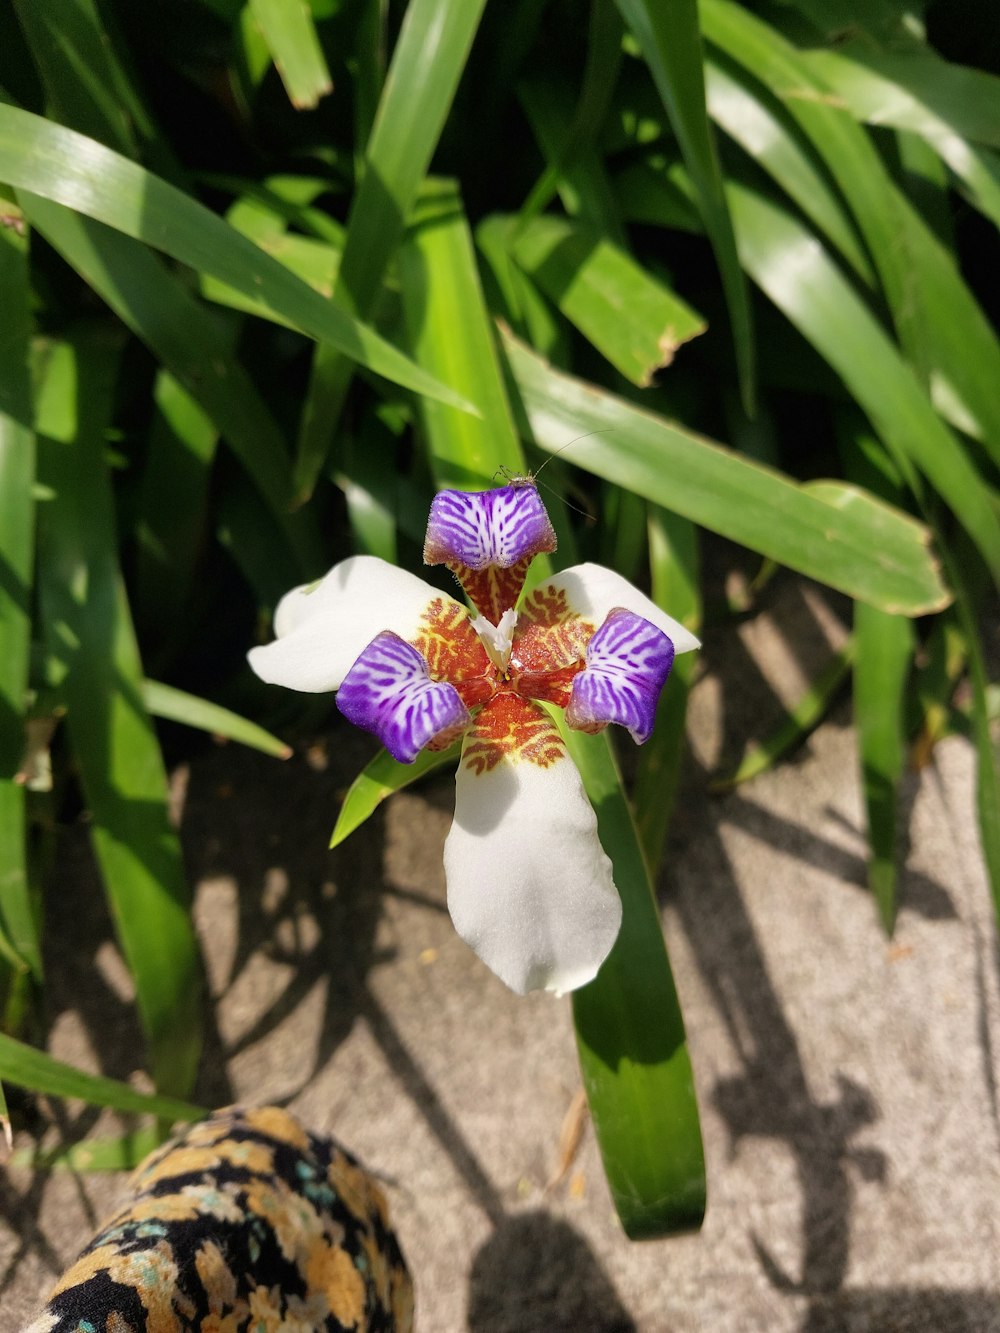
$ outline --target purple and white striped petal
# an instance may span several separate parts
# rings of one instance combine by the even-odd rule
[[[478,572],[490,566],[507,568],[541,553],[555,550],[556,538],[544,506],[535,487],[529,483],[496,488],[483,492],[439,491],[432,501],[424,547],[424,563],[458,565]]]
[[[611,722],[625,726],[638,744],[644,743],[652,732],[659,695],[672,667],[675,651],[673,641],[652,623],[628,610],[618,607],[611,610],[604,622],[591,638],[586,649],[587,666],[573,681],[571,697],[565,713],[567,724],[578,731],[597,732]]]
[[[399,762],[412,763],[420,751],[431,742],[441,749],[466,729],[472,718],[453,685],[431,681],[425,660],[417,650],[393,632],[386,631],[377,635],[362,652],[345,677],[336,698],[337,707],[351,722],[373,733]]]

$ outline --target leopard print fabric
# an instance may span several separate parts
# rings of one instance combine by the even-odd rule
[[[401,1333],[412,1328],[412,1285],[379,1188],[356,1160],[331,1140],[308,1133],[291,1115],[277,1108],[245,1109],[236,1107],[217,1112],[147,1158],[134,1175],[127,1202],[105,1225],[53,1289],[44,1311],[24,1333],[294,1333]]]

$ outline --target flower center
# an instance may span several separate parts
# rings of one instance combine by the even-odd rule
[[[481,615],[470,619],[470,623],[480,640],[491,663],[500,675],[505,676],[510,663],[513,641],[513,634],[518,618],[517,611],[510,607],[503,614],[497,626]]]

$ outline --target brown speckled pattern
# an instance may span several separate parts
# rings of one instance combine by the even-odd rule
[[[412,1284],[388,1217],[384,1195],[366,1171],[332,1140],[308,1133],[289,1113],[274,1107],[251,1109],[235,1107],[219,1111],[152,1154],[134,1173],[128,1197],[52,1290],[44,1310],[24,1333],[300,1333],[376,1332],[401,1333],[412,1328]]]

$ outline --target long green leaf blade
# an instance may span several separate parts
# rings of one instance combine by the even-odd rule
[[[135,979],[138,1008],[150,1048],[152,1071],[158,1089],[185,1094],[192,1085],[202,1041],[198,950],[189,914],[189,900],[179,843],[168,819],[166,778],[156,736],[142,701],[142,670],[117,561],[113,501],[103,453],[103,434],[109,414],[116,349],[93,335],[81,334],[76,343],[57,343],[50,352],[38,400],[41,478],[54,492],[40,519],[40,577],[42,613],[50,652],[65,673],[60,685],[68,705],[68,725],[93,821],[92,836],[124,955]]]
[[[955,70],[939,60],[914,56],[896,57],[849,44],[837,51],[818,50],[801,53],[811,71],[825,83],[853,116],[873,126],[890,126],[920,135],[930,144],[957,179],[965,185],[972,203],[1000,227],[1000,166],[995,153],[977,146],[967,135],[971,128],[981,128],[974,123],[967,123],[968,107],[961,99],[945,104],[934,97],[934,87],[944,70]],[[996,78],[975,70],[962,69],[959,73],[989,80],[987,91],[995,97]],[[994,136],[988,134],[983,141],[996,143]]]
[[[21,192],[26,211],[33,223],[153,352],[212,420],[240,458],[264,498],[282,519],[291,501],[290,463],[281,432],[249,375],[231,353],[228,339],[211,315],[145,246],[69,209]]]
[[[1000,77],[987,71],[949,63],[932,51],[892,52],[880,49],[870,42],[855,41],[842,44],[838,49],[802,52],[804,60],[825,80],[829,80],[851,111],[871,123],[912,130],[929,138],[946,131],[958,138],[1000,149]]]
[[[330,849],[337,847],[368,819],[387,797],[421,779],[433,771],[457,761],[461,745],[456,744],[443,751],[423,750],[412,764],[402,764],[384,750],[379,751],[354,780],[345,796],[331,836]]]
[[[945,606],[951,598],[942,585],[927,530],[908,516],[857,491],[841,490],[837,504],[780,474],[581,381],[555,371],[513,338],[504,336],[504,349],[523,413],[523,433],[549,452],[584,432],[602,431],[575,442],[572,461],[581,467],[636,492],[697,523],[851,595],[903,614],[916,615]]]
[[[3,295],[3,315],[0,330],[0,642],[0,807],[0,935],[9,963],[25,966],[41,981],[42,962],[29,889],[26,847],[26,804],[24,787],[16,780],[26,742],[25,722],[31,641],[31,594],[33,578],[35,514],[35,445],[28,360],[30,335],[28,245],[23,223],[14,206],[0,199],[10,218],[0,229],[0,291]]]
[[[554,217],[539,217],[520,232],[514,245],[515,259],[581,332],[619,371],[640,388],[649,386],[657,370],[670,365],[678,348],[704,331],[708,324],[692,307],[644,269],[625,252],[591,228]]]
[[[153,133],[148,115],[117,59],[115,49],[93,0],[48,0],[42,5],[29,0],[15,0],[14,6],[46,91],[49,111],[54,118],[128,156],[138,158],[140,139],[149,139]]]
[[[473,245],[458,192],[452,181],[428,180],[410,234],[400,252],[403,309],[411,350],[418,363],[446,377],[475,402],[481,415],[474,417],[424,399],[421,415],[429,447],[430,466],[438,486],[470,489],[489,486],[500,465],[522,473],[526,467],[512,417],[477,271]]]
[[[293,106],[302,109],[314,107],[322,97],[332,90],[332,81],[307,0],[249,0],[250,11],[263,36]]]
[[[899,464],[910,469],[914,463],[927,477],[972,537],[996,578],[1000,581],[1000,519],[983,481],[962,445],[935,413],[917,379],[882,328],[816,237],[786,210],[751,189],[732,182],[730,194],[743,261],[752,277],[845,381]]]
[[[854,714],[858,732],[870,854],[868,879],[884,929],[891,935],[896,914],[898,784],[905,767],[904,699],[913,653],[913,628],[911,622],[857,602],[854,620],[858,651],[854,674]]]
[[[77,1173],[134,1170],[145,1157],[163,1143],[165,1135],[158,1125],[133,1130],[118,1136],[89,1139],[79,1142],[59,1145],[51,1149],[42,1149],[37,1146],[30,1150],[15,1153],[11,1160],[13,1166],[36,1170],[67,1170]]]
[[[701,36],[696,0],[672,0],[668,5],[652,0],[616,0],[649,66],[676,135],[693,182],[698,205],[718,263],[729,310],[744,403],[749,413],[753,405],[754,355],[750,301],[738,255],[719,165],[706,109]]]
[[[866,241],[879,274],[903,351],[923,384],[928,385],[937,408],[955,424],[982,438],[1000,463],[1000,407],[994,387],[1000,377],[1000,344],[963,278],[951,253],[938,240],[892,179],[873,142],[822,82],[816,79],[795,48],[774,29],[730,0],[702,0],[701,11],[707,37],[745,68],[748,80],[761,80],[784,104],[813,144],[840,187]],[[772,154],[764,154],[760,161],[768,167]]]
[[[706,61],[706,81],[709,111],[714,121],[756,161],[763,166],[813,223],[836,247],[867,285],[874,286],[875,280],[871,265],[851,218],[836,189],[802,137],[749,78],[741,79],[716,56]]]
[[[210,481],[219,432],[210,418],[172,375],[160,370],[153,387],[154,414],[148,434],[147,455],[138,497],[136,525],[137,550],[135,576],[137,629],[143,643],[170,657],[182,636],[182,613],[189,594],[207,520]]]
[[[245,745],[281,759],[287,759],[292,753],[291,747],[258,725],[225,708],[172,686],[146,678],[142,683],[142,698],[148,712],[153,716],[180,723]]]
[[[395,253],[443,127],[484,8],[485,0],[410,0],[384,86],[367,149],[364,173],[351,207],[345,245],[334,294],[334,305],[364,319],[372,313],[387,265]],[[303,499],[311,493],[330,447],[352,371],[335,341],[332,347],[318,346],[300,434],[295,474],[297,491]],[[442,395],[441,401],[456,403]]]
[[[688,696],[697,668],[698,655],[690,652],[675,659],[667,687],[659,700],[653,736],[641,747],[633,797],[637,829],[654,879],[662,857],[677,792],[683,757]],[[699,632],[702,608],[699,580],[698,534],[692,523],[656,505],[646,505],[651,597],[660,607],[692,631]]]
[[[899,804],[899,785],[905,769],[907,754],[906,713],[907,687],[914,654],[915,636],[911,622],[857,602],[854,609],[854,632],[857,649],[853,680],[854,718],[857,731],[869,845],[868,880],[884,930],[891,936],[896,918]],[[872,436],[865,423],[843,415],[837,432],[847,474],[852,480],[891,501],[902,501],[902,487],[881,443]]]
[[[467,406],[449,389],[425,374],[373,331],[327,301],[205,207],[170,184],[94,141],[13,106],[0,105],[0,180],[65,205],[255,297],[255,309],[264,315],[275,314],[313,338],[331,343],[348,358],[416,392],[437,396],[460,407]]]
[[[725,791],[750,780],[769,769],[823,720],[858,654],[854,640],[848,640],[844,647],[834,654],[809,687],[788,711],[786,718],[764,741],[751,743],[735,771],[710,783],[710,790]],[[859,601],[855,606],[886,618],[886,614]],[[890,617],[909,627],[912,623],[904,617]]]
[[[563,732],[597,813],[601,843],[611,858],[623,906],[623,920],[618,940],[594,981],[573,994],[573,1006],[582,1071],[611,1192],[624,1229],[631,1239],[655,1238],[700,1226],[706,1199],[705,1167],[698,1111],[683,1022],[646,866],[607,738]]]
[[[127,1084],[103,1076],[90,1074],[59,1061],[39,1050],[4,1034],[0,1034],[0,1077],[11,1083],[41,1093],[66,1098],[77,1098],[95,1105],[108,1107],[126,1113],[148,1113],[168,1121],[195,1121],[207,1114],[205,1110],[180,1099],[140,1092]]]

